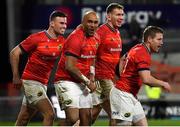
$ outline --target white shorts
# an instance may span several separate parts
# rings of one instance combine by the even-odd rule
[[[136,122],[144,118],[145,118],[145,114],[140,102],[131,94],[120,90],[114,87],[113,87],[111,91],[110,92],[110,100],[111,110],[111,114],[113,119],[118,119],[126,121],[135,122]]]
[[[37,81],[31,80],[22,80],[23,82],[24,91],[25,95],[23,99],[22,104],[27,105],[27,104],[31,105],[35,105],[39,100],[46,98],[48,99],[46,92],[47,92],[47,86],[46,86],[41,83]]]
[[[96,89],[97,90],[92,93],[92,97],[93,105],[97,105],[102,103],[106,100],[109,100],[109,95],[110,91],[114,85],[115,84],[111,81],[113,80],[108,79],[101,79],[103,80],[98,80],[95,82],[97,87]]]
[[[60,81],[55,83],[55,89],[61,109],[64,109],[68,107],[77,108],[92,108],[92,97],[88,90],[86,86],[82,84],[69,81]]]

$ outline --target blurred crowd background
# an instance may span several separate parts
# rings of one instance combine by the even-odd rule
[[[108,4],[112,2],[117,2],[121,4],[125,7],[125,20],[123,26],[119,29],[123,40],[123,53],[125,53],[134,45],[141,42],[141,33],[144,28],[149,25],[156,25],[161,27],[165,30],[164,45],[159,54],[153,54],[152,72],[156,77],[170,82],[173,87],[173,93],[168,94],[163,91],[160,92],[160,96],[154,98],[149,96],[148,95],[149,90],[143,87],[139,95],[139,98],[144,104],[148,117],[153,117],[154,113],[157,118],[171,117],[180,118],[180,101],[179,97],[180,89],[180,47],[179,49],[180,41],[180,24],[178,19],[180,19],[180,0],[1,0],[0,9],[1,17],[0,24],[1,28],[0,31],[1,35],[0,50],[0,56],[1,60],[0,65],[0,121],[15,120],[20,107],[22,96],[22,91],[14,89],[11,82],[12,78],[12,74],[9,61],[9,52],[18,44],[30,34],[38,31],[45,30],[48,26],[48,18],[50,13],[54,10],[61,10],[68,14],[68,27],[65,36],[66,36],[80,23],[82,15],[88,10],[94,10],[100,15],[100,25],[105,21],[105,9]],[[27,59],[27,55],[24,55],[20,64],[20,70],[23,71]],[[159,111],[159,106],[163,107]]]

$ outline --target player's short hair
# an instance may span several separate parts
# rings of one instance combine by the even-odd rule
[[[108,5],[106,9],[106,12],[107,14],[111,12],[115,9],[117,8],[120,9],[124,9],[124,6],[123,6],[118,3],[112,3]]]
[[[164,31],[162,28],[155,26],[149,26],[147,27],[146,27],[143,33],[142,41],[145,42],[146,42],[149,36],[153,38],[156,36],[156,33],[162,33],[163,35]]]
[[[50,14],[49,21],[51,21],[55,19],[53,18],[60,17],[67,17],[67,14],[63,12],[55,10],[56,11],[54,11]]]

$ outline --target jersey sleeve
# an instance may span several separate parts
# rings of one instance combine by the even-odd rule
[[[140,53],[136,53],[135,60],[135,61],[137,65],[138,71],[147,70],[151,69],[150,68],[150,56],[145,52],[138,52]]]
[[[30,52],[36,48],[37,44],[37,39],[32,35],[31,35],[28,37],[20,43],[20,47],[22,50],[26,52]]]
[[[82,42],[81,44],[82,40],[82,37],[81,37],[77,35],[77,37],[75,34],[71,36],[67,39],[66,44],[68,45],[66,46],[65,53],[70,53],[76,56],[80,57],[81,51]]]

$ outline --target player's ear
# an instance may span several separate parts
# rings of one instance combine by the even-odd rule
[[[148,42],[152,42],[152,38],[153,39],[150,35],[147,39]]]
[[[109,20],[111,19],[111,13],[108,13],[106,17],[108,21]]]
[[[54,22],[52,20],[50,23],[50,26],[54,26]]]

